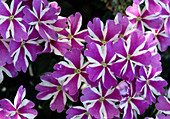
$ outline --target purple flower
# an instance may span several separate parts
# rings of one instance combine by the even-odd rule
[[[77,119],[75,118],[80,119],[96,119],[94,117],[90,115],[87,111],[87,108],[86,107],[76,106],[74,107],[69,108],[66,112],[68,114],[66,118],[69,119],[74,119],[72,118]]]
[[[120,38],[116,43],[115,42],[113,46],[116,54],[117,55],[116,62],[113,63],[110,69],[111,69],[112,72],[114,72],[114,75],[125,80],[128,79],[133,80],[135,75],[135,66],[147,66],[151,64],[151,57],[152,57],[151,53],[147,50],[143,49],[145,45],[146,41],[144,36],[139,34],[136,33],[138,32],[133,32],[128,38],[125,42],[125,40]]]
[[[114,42],[110,41],[104,46],[101,46],[97,44],[93,43],[89,44],[88,49],[89,50],[85,50],[84,54],[87,58],[90,63],[87,67],[86,70],[86,71],[88,74],[89,79],[93,82],[95,82],[101,80],[103,84],[106,89],[110,89],[112,85],[113,87],[117,85],[117,80],[116,78],[110,70],[110,68],[114,61],[116,56],[115,55],[114,50],[113,43]]]
[[[64,81],[63,86],[64,91],[68,91],[70,95],[75,95],[77,93],[80,86],[82,82],[82,81],[91,84],[89,85],[94,85],[98,84],[96,83],[91,82],[88,78],[88,75],[85,70],[88,64],[89,64],[88,62],[84,64],[84,58],[79,49],[73,48],[71,52],[69,51],[65,53],[64,57],[65,59],[68,63],[62,61],[58,63],[54,66],[54,69],[58,71],[53,72],[53,77],[60,81]]]
[[[82,103],[87,106],[87,112],[89,113],[96,118],[100,119],[105,118],[112,118],[120,113],[115,104],[115,102],[117,102],[121,100],[121,98],[119,90],[115,88],[112,88],[108,89],[104,88],[103,84],[101,83],[99,83],[99,90],[96,89],[98,88],[90,88],[90,87],[83,89],[82,94],[83,92],[83,96],[80,97]]]
[[[65,105],[67,101],[67,96],[71,101],[76,102],[78,97],[78,94],[76,94],[72,96],[67,93],[69,92],[65,92],[63,89],[63,83],[52,77],[52,73],[48,72],[46,72],[45,75],[40,77],[42,81],[42,82],[38,84],[35,88],[36,90],[40,91],[37,95],[37,99],[42,100],[47,100],[51,98],[52,96],[53,98],[50,104],[50,108],[53,112],[54,111],[57,109],[57,112],[62,112],[64,109]]]
[[[3,38],[6,39],[10,37],[10,33],[11,34],[15,41],[19,41],[26,40],[28,37],[25,26],[20,22],[23,20],[23,12],[24,6],[21,6],[22,2],[22,0],[12,0],[10,8],[8,6],[5,2],[1,1],[0,2],[0,17],[1,15],[0,24],[0,32]]]
[[[136,91],[139,92],[144,92],[144,93],[143,97],[147,100],[149,104],[152,104],[152,102],[156,103],[156,99],[154,95],[154,94],[159,95],[164,95],[165,93],[165,91],[163,87],[167,85],[167,83],[163,78],[158,76],[161,72],[162,70],[160,68],[154,69],[150,67],[149,68],[141,67],[139,71],[139,75],[136,82]]]
[[[134,3],[138,5],[144,2],[145,1],[145,5],[147,10],[151,13],[153,14],[161,11],[162,7],[161,8],[162,4],[168,4],[169,2],[169,0],[137,0],[133,0]]]
[[[157,110],[158,110],[166,114],[170,115],[170,101],[168,100],[169,99],[164,96],[159,96],[158,98],[158,102],[160,102],[155,104]]]
[[[18,73],[15,68],[13,64],[7,64],[4,66],[0,66],[0,84],[2,82],[4,78],[3,73],[4,72],[10,77],[14,77],[18,75]]]
[[[147,8],[143,8],[143,9],[141,12],[139,5],[133,4],[133,6],[129,6],[126,10],[126,14],[128,15],[128,18],[134,26],[134,28],[136,28],[142,31],[143,31],[144,34],[145,30],[144,26],[149,29],[159,29],[161,24],[162,24],[162,18],[157,18],[156,15],[154,15],[150,13],[148,13],[150,12],[145,9]]]
[[[35,109],[31,109],[34,107],[34,103],[31,101],[27,99],[24,99],[26,94],[26,89],[22,87],[24,86],[20,86],[15,97],[14,101],[14,105],[7,99],[1,99],[0,102],[0,106],[1,104],[0,108],[2,108],[10,112],[10,115],[7,115],[12,119],[26,119],[24,118],[34,119],[37,115],[37,111]]]
[[[86,36],[85,38],[86,42],[90,44],[92,42],[94,42],[100,45],[104,45],[109,41],[116,41],[118,38],[119,34],[121,30],[121,25],[119,24],[114,24],[116,23],[112,20],[108,20],[106,21],[106,25],[104,26],[103,22],[98,18],[94,18],[93,20],[93,24],[90,20],[87,26],[88,28],[89,36]]]
[[[82,23],[82,15],[78,12],[76,12],[74,17],[74,15],[71,15],[69,16],[67,22],[68,20],[68,28],[65,29],[60,32],[58,32],[60,38],[64,39],[68,39],[70,44],[71,44],[72,49],[73,48],[77,48],[81,50],[83,50],[84,46],[85,45],[81,43],[86,41],[84,39],[84,38],[87,34],[88,36],[88,34],[87,30],[85,30],[79,31],[81,27]]]
[[[40,53],[41,49],[41,46],[35,41],[38,37],[39,38],[38,32],[33,28],[31,30],[30,28],[28,35],[29,33],[29,36],[27,40],[24,40],[20,42],[17,42],[13,40],[11,40],[9,45],[11,50],[10,53],[11,57],[15,58],[13,60],[13,61],[15,68],[19,71],[23,70],[25,73],[29,64],[27,57],[28,56],[31,61],[35,61],[36,58],[38,53]]]
[[[140,115],[144,113],[146,108],[148,108],[148,103],[143,99],[145,98],[140,97],[136,92],[135,87],[136,89],[135,85],[135,81],[131,82],[130,81],[129,86],[128,95],[122,98],[122,100],[120,102],[120,108],[123,109],[124,109],[123,118],[124,119],[133,119],[133,116],[134,118],[136,112]]]
[[[32,7],[33,5],[33,12],[31,9],[27,8],[24,9],[24,14],[25,14],[23,18],[25,22],[26,22],[30,25],[34,25],[36,29],[42,38],[48,40],[49,42],[51,38],[52,39],[57,40],[56,34],[54,30],[53,29],[52,23],[53,24],[57,21],[58,15],[57,16],[58,10],[56,8],[52,7],[45,7],[44,9],[42,0],[33,0]]]

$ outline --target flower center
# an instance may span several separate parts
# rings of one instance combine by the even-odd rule
[[[100,97],[99,101],[102,102],[105,100],[105,97]]]
[[[57,86],[58,91],[62,90],[62,86]]]
[[[107,67],[107,64],[103,61],[101,64],[103,67]]]
[[[129,103],[131,101],[131,97],[129,97],[128,100]]]
[[[104,46],[106,43],[107,43],[103,38],[101,41]]]
[[[149,84],[149,78],[146,83],[147,84]]]
[[[41,24],[40,18],[38,21],[39,24]]]
[[[73,35],[69,34],[68,37],[70,39],[74,38],[73,37]]]
[[[137,17],[136,20],[137,21],[141,21],[143,19],[141,17]]]
[[[24,41],[22,41],[21,46],[22,48],[26,42]]]
[[[75,73],[80,74],[81,72],[81,70],[79,69],[75,69]]]
[[[10,21],[12,21],[14,18],[14,16],[12,15],[7,19]]]
[[[126,58],[128,60],[130,60],[131,55],[129,53]]]
[[[90,115],[90,113],[86,112],[85,113],[86,115]]]
[[[121,38],[123,38],[125,37],[121,34],[119,34],[120,39]]]

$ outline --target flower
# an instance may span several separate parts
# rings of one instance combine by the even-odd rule
[[[60,38],[63,39],[68,39],[69,42],[71,46],[71,48],[77,48],[81,50],[83,50],[84,46],[85,45],[81,43],[84,42],[85,42],[84,38],[87,34],[88,36],[88,33],[86,29],[85,30],[79,31],[81,27],[82,23],[82,15],[78,12],[76,12],[74,17],[74,15],[71,15],[69,16],[67,22],[68,20],[68,28],[66,28],[60,32],[58,32]]]
[[[118,38],[119,34],[121,30],[121,25],[119,24],[114,24],[116,23],[112,20],[108,20],[106,21],[106,25],[104,26],[103,22],[98,18],[94,18],[93,20],[93,24],[90,20],[87,26],[88,28],[89,35],[85,37],[85,41],[89,44],[92,42],[94,42],[100,45],[104,45],[109,41],[116,41]]]
[[[53,69],[58,70],[53,72],[53,77],[60,81],[64,81],[63,86],[64,91],[68,91],[70,95],[75,95],[77,93],[80,86],[82,82],[82,81],[90,84],[91,85],[95,85],[97,84],[92,82],[88,79],[88,75],[85,70],[89,63],[88,62],[84,64],[84,58],[79,49],[73,48],[71,52],[69,51],[65,53],[64,58],[68,63],[67,63],[63,61],[60,62],[55,65]]]
[[[135,83],[135,81],[131,82],[129,82],[128,95],[124,96],[120,102],[119,108],[120,107],[122,109],[124,109],[123,118],[124,119],[133,119],[135,115],[136,112],[140,115],[144,113],[146,108],[148,108],[148,104],[147,101],[143,100],[145,99],[143,98],[137,94],[135,88],[136,88]]]
[[[56,8],[52,7],[50,7],[46,6],[44,9],[42,0],[33,0],[32,4],[33,8],[33,12],[31,9],[27,8],[25,8],[23,12],[24,12],[24,16],[23,17],[24,21],[30,25],[36,26],[35,27],[35,28],[38,32],[39,34],[42,38],[47,40],[50,41],[50,39],[58,40],[57,39],[56,34],[54,30],[53,29],[52,23],[53,24],[57,21],[58,17],[57,13],[59,12]]]
[[[133,0],[134,3],[138,5],[144,2],[145,1],[145,5],[147,10],[151,13],[154,14],[160,12],[162,9],[162,4],[168,4],[169,2],[169,0],[137,0]]]
[[[26,40],[28,38],[28,34],[27,34],[25,26],[20,22],[23,20],[23,12],[24,6],[21,6],[22,2],[22,0],[12,0],[10,7],[10,9],[7,4],[8,3],[6,3],[2,1],[0,1],[0,10],[1,8],[0,13],[1,18],[0,21],[0,32],[3,38],[6,39],[10,37],[10,32],[15,41],[19,41]]]
[[[155,17],[157,16],[148,12],[150,11],[147,11],[145,7],[144,7],[142,11],[140,9],[139,5],[133,4],[133,6],[129,6],[126,10],[126,15],[127,13],[128,18],[134,26],[134,28],[136,28],[143,32],[144,34],[145,30],[144,26],[149,29],[159,29],[161,24],[162,24],[162,18],[160,17]]]
[[[99,119],[106,118],[112,118],[120,113],[115,104],[115,102],[117,102],[121,100],[121,98],[119,90],[115,88],[112,88],[108,89],[104,88],[103,84],[100,81],[99,86],[99,90],[96,89],[98,88],[90,88],[90,87],[83,89],[82,94],[83,92],[83,96],[80,97],[81,102],[85,105],[87,106],[87,112],[89,113],[96,118],[101,118]]]
[[[63,89],[63,82],[59,81],[52,76],[52,73],[48,72],[46,72],[45,75],[40,77],[42,81],[42,82],[38,84],[35,88],[36,90],[40,91],[37,95],[37,99],[42,100],[47,100],[51,98],[52,96],[53,98],[50,104],[50,108],[53,112],[54,111],[57,109],[57,112],[62,112],[64,109],[65,105],[67,101],[67,96],[71,101],[76,102],[78,97],[78,93],[75,93],[77,94],[70,96],[72,95],[69,95],[67,91],[66,93]]]
[[[34,103],[31,101],[27,99],[24,99],[26,94],[26,89],[22,87],[24,86],[20,86],[15,97],[14,101],[14,105],[12,104],[10,100],[6,99],[1,99],[0,102],[0,106],[1,104],[0,108],[2,108],[10,112],[10,114],[8,116],[12,119],[19,119],[17,118],[25,119],[23,118],[34,119],[37,115],[37,111],[35,109],[31,109],[34,107]]]
[[[87,67],[86,70],[86,71],[88,74],[89,80],[92,80],[90,81],[95,82],[101,80],[103,84],[106,89],[110,89],[112,85],[113,87],[117,85],[117,80],[116,78],[110,70],[110,68],[113,63],[116,57],[115,56],[114,50],[113,43],[114,42],[110,41],[104,46],[101,46],[97,44],[93,43],[89,44],[88,49],[89,50],[85,50],[84,54],[87,58],[90,63]]]
[[[10,56],[14,58],[13,61],[15,67],[18,71],[23,70],[25,72],[26,72],[28,65],[29,65],[27,55],[31,61],[35,61],[36,58],[38,53],[40,53],[41,49],[41,47],[36,41],[39,37],[38,33],[37,32],[34,27],[33,28],[29,30],[28,34],[29,36],[27,40],[24,40],[20,42],[17,42],[13,40],[11,40],[9,45],[10,49]]]
[[[144,92],[144,93],[143,97],[147,100],[149,104],[152,104],[152,102],[156,103],[156,99],[154,95],[152,94],[160,95],[164,95],[165,93],[165,91],[163,87],[167,85],[167,83],[163,78],[158,76],[161,72],[162,71],[161,68],[159,68],[155,69],[151,67],[145,68],[146,67],[141,67],[139,71],[139,75],[136,82],[136,91],[139,92]]]
[[[143,49],[146,43],[146,40],[144,36],[140,34],[136,31],[132,33],[131,33],[126,41],[124,39],[120,38],[117,42],[113,44],[114,49],[114,53],[115,51],[117,57],[115,62],[112,64],[111,68],[110,68],[113,73],[114,71],[114,75],[125,80],[127,79],[132,80],[134,79],[135,73],[135,66],[147,66],[151,64],[151,59],[152,55],[151,54],[147,49]]]

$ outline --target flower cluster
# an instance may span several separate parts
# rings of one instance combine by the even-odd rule
[[[134,0],[134,4],[126,9],[126,16],[122,16],[119,12],[116,16],[114,20],[107,20],[105,24],[99,18],[95,18],[87,24],[87,29],[81,31],[82,19],[82,15],[78,12],[74,15],[70,15],[68,18],[60,16],[61,7],[55,2],[48,2],[45,0],[22,1],[24,0],[12,0],[10,8],[5,1],[0,1],[0,56],[0,69],[1,73],[0,82],[4,81],[2,71],[4,71],[8,76],[13,77],[17,76],[17,71],[21,71],[26,72],[30,61],[34,62],[39,54],[46,53],[53,53],[62,57],[64,60],[55,64],[54,68],[55,72],[47,72],[40,77],[41,81],[35,88],[39,92],[36,99],[43,100],[48,100],[52,98],[50,105],[52,111],[62,112],[65,108],[68,99],[77,103],[79,94],[82,106],[73,106],[66,111],[67,115],[66,119],[103,119],[120,118],[122,114],[123,119],[136,119],[138,115],[142,115],[148,107],[154,103],[156,108],[159,112],[156,116],[158,119],[169,118],[170,110],[170,102],[168,99],[170,95],[166,96],[164,87],[168,85],[167,81],[163,79],[160,75],[162,71],[160,55],[158,51],[164,52],[170,44],[170,4],[169,0],[145,0],[145,5],[143,8],[139,5],[143,4],[144,0]],[[0,117],[4,119],[33,119],[37,115],[37,111],[33,109],[34,103],[24,98],[26,89],[21,86],[18,91],[14,101],[14,105],[7,99],[0,100]],[[146,117],[146,119],[151,117]]]

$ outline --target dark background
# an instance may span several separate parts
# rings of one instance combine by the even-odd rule
[[[44,75],[45,72],[52,72],[53,70],[53,66],[58,62],[64,58],[55,55],[51,53],[48,54],[42,54],[37,57],[36,61],[32,63],[30,62],[30,67],[28,68],[32,69],[34,75],[30,77],[30,70],[28,69],[26,73],[21,72],[20,71],[18,76],[14,78],[9,78],[4,72],[4,80],[0,86],[0,99],[5,98],[7,98],[13,102],[17,91],[20,85],[23,85],[26,90],[26,98],[33,101],[35,104],[34,110],[35,108],[38,112],[38,117],[37,115],[36,119],[65,119],[66,115],[65,111],[71,106],[74,105],[81,105],[80,101],[76,102],[78,103],[73,103],[68,100],[67,105],[66,103],[65,110],[61,113],[57,113],[57,111],[51,111],[49,107],[49,106],[51,99],[49,100],[43,101],[36,99],[36,96],[38,92],[35,90],[35,86],[42,81],[40,81],[40,76]],[[56,0],[61,8],[61,16],[67,17],[72,14],[76,14],[74,13],[78,12],[82,13],[83,21],[81,29],[85,29],[87,28],[87,24],[88,22],[93,20],[94,17],[98,17],[104,22],[104,24],[107,19],[114,19],[114,17],[118,11],[124,14],[124,12],[127,6],[131,5],[132,1],[133,0],[117,0],[111,1],[91,0]],[[161,74],[162,77],[169,82],[170,76],[170,47],[168,50],[162,53],[160,53],[162,58],[161,60],[163,69],[163,71]],[[147,109],[146,115],[148,116],[152,116],[152,114]],[[154,105],[149,108],[154,108]],[[139,118],[143,118],[141,115]]]

